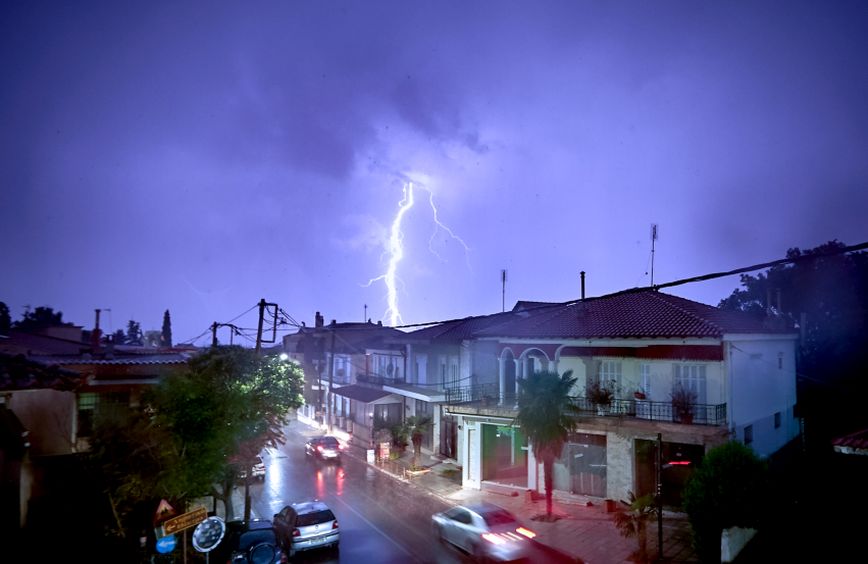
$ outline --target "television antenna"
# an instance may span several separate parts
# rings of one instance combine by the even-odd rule
[[[658,224],[651,224],[651,239],[652,243],[651,254],[651,278],[650,280],[652,288],[654,285],[654,261],[655,247],[655,243],[658,237]]]

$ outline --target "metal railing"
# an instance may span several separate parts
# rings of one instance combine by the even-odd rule
[[[674,409],[672,402],[629,399],[615,399],[608,405],[599,405],[584,397],[572,397],[571,402],[582,415],[619,416],[655,421],[714,426],[726,424],[726,404],[691,404],[687,414],[680,410]],[[497,405],[508,408],[516,406],[515,394],[504,396],[503,403],[499,402],[498,389],[497,384],[492,383],[463,387],[446,389],[446,403],[452,405],[462,404],[476,406]]]
[[[368,374],[357,374],[356,377],[357,381],[361,383],[365,383],[382,386],[387,385],[391,386],[406,383],[405,378],[391,378]]]

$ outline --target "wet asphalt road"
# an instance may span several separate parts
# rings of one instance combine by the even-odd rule
[[[317,461],[305,456],[303,445],[307,436],[314,434],[313,429],[294,421],[287,428],[287,441],[280,449],[268,451],[263,457],[267,467],[265,482],[251,484],[252,515],[269,519],[289,502],[317,499],[324,501],[335,513],[340,524],[341,536],[339,551],[321,550],[299,553],[292,562],[387,564],[410,563],[454,564],[471,562],[470,558],[452,547],[439,543],[432,534],[431,515],[447,508],[448,504],[424,490],[398,480],[350,456],[345,456],[340,464]],[[532,561],[555,562],[555,556],[546,552],[543,546]]]

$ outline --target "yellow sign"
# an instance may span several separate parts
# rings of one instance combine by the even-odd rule
[[[203,521],[207,518],[207,511],[205,507],[198,507],[191,511],[170,519],[162,523],[162,527],[164,535],[169,535],[194,526]]]

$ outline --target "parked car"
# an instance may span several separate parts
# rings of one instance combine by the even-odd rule
[[[320,436],[310,438],[305,445],[305,452],[308,456],[322,460],[332,460],[340,463],[343,446],[339,440],[333,436]]]
[[[521,560],[529,556],[530,542],[536,535],[533,531],[523,526],[511,512],[496,505],[486,502],[464,506],[456,506],[432,516],[434,535],[441,542],[446,542],[471,555],[478,561],[512,561]]]
[[[290,557],[301,551],[329,547],[337,551],[339,547],[340,534],[339,523],[331,509],[324,502],[317,500],[293,503],[284,507],[279,513],[274,515],[273,521],[281,545]]]
[[[266,469],[265,465],[261,457],[257,456],[253,465],[251,474],[253,478],[260,481],[264,481],[265,477]],[[246,479],[246,470],[242,467],[239,471],[238,475],[240,480]]]
[[[288,562],[286,556],[279,544],[276,531],[271,521],[266,519],[252,519],[247,522],[238,520],[226,522],[226,530],[222,542],[213,550],[214,562],[234,564],[276,564]]]

